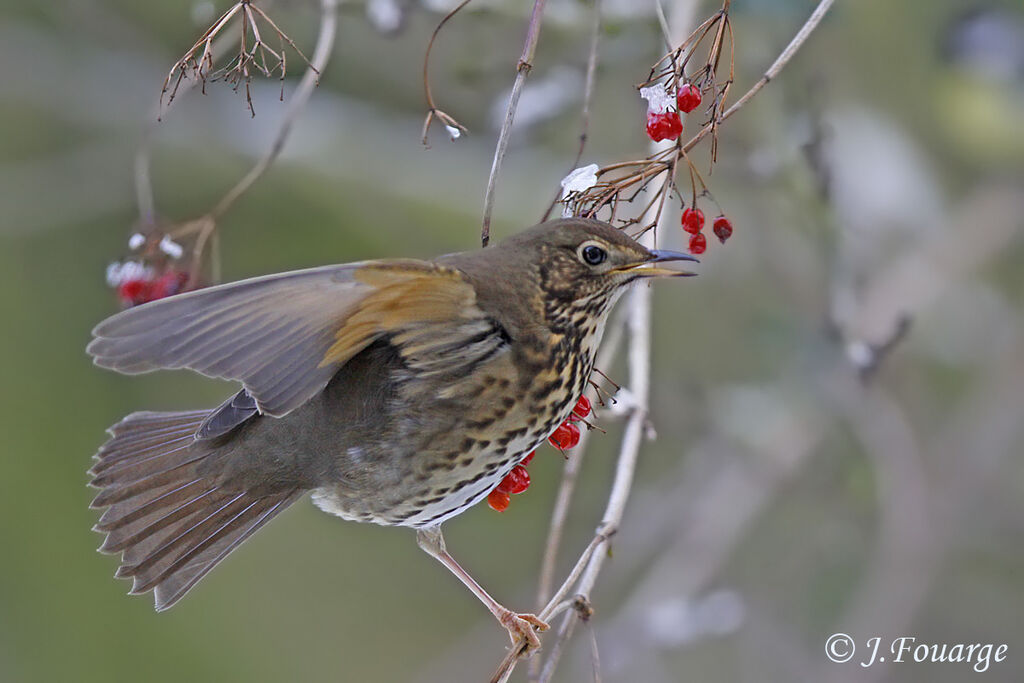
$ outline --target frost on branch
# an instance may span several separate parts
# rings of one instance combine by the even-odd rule
[[[562,216],[564,218],[573,216],[572,198],[585,193],[597,184],[599,167],[595,163],[573,170],[560,181],[562,192],[560,200],[564,205]]]
[[[673,103],[673,99],[668,93],[663,83],[655,83],[654,85],[640,88],[640,96],[648,102],[648,112],[654,114],[661,114],[671,110]]]

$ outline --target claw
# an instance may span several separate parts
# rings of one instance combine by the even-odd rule
[[[446,567],[482,602],[508,632],[515,647],[524,646],[523,654],[529,655],[542,647],[535,630],[546,631],[550,626],[534,614],[520,614],[507,609],[497,602],[456,562],[446,550],[440,528],[436,526],[417,529],[417,543],[422,549],[442,563]]]
[[[526,613],[520,614],[507,610],[497,618],[502,626],[508,631],[514,645],[525,642],[526,648],[524,652],[527,656],[540,649],[541,644],[536,632],[549,630],[549,625],[533,614]]]

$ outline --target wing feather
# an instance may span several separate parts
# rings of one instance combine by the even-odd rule
[[[421,261],[403,260],[329,266],[260,277],[182,294],[123,311],[98,324],[87,350],[98,365],[132,375],[160,369],[187,368],[212,377],[241,381],[263,414],[279,417],[289,413],[321,390],[342,365],[376,339],[446,321],[470,320],[482,316],[476,305],[474,289],[458,270]]]

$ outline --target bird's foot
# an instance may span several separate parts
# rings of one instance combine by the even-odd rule
[[[545,631],[549,629],[549,625],[534,614],[526,613],[516,613],[503,608],[503,612],[496,615],[500,624],[508,631],[514,646],[525,642],[525,649],[524,654],[528,656],[541,648],[540,640],[537,635],[537,631]]]

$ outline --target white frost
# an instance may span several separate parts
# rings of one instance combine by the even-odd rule
[[[123,263],[115,262],[109,264],[106,270],[106,281],[109,286],[115,287],[126,281],[143,279],[147,280],[152,278],[152,270],[148,267],[140,263],[132,261],[128,261]]]
[[[183,254],[183,248],[179,244],[172,240],[169,236],[165,235],[160,242],[159,247],[162,252],[174,259],[179,259]]]
[[[583,167],[577,168],[572,171],[560,181],[562,189],[562,199],[564,199],[574,192],[585,192],[597,184],[597,174],[599,167],[595,164],[591,164]]]
[[[461,132],[459,128],[445,124],[445,128],[449,136],[452,141],[456,140],[461,137]]]
[[[584,193],[598,183],[597,173],[600,168],[595,164],[591,164],[583,167],[577,168],[572,171],[560,181],[562,189],[561,200],[566,201],[569,197],[575,193]],[[570,206],[567,202],[562,213],[563,218],[571,217],[573,214]]]
[[[663,113],[673,108],[673,99],[668,93],[665,87],[662,83],[655,83],[653,86],[640,88],[640,96],[648,102],[648,111],[651,113]]]
[[[106,271],[106,281],[109,287],[114,287],[120,284],[121,280],[121,264],[118,262],[113,262],[108,265]]]

